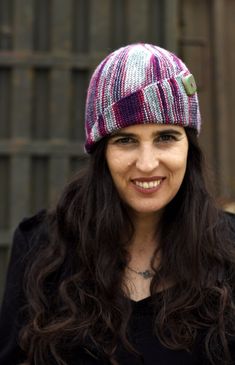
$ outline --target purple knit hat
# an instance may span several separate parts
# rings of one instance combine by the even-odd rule
[[[194,128],[199,134],[201,121],[198,98],[197,96],[195,80],[186,66],[176,55],[162,48],[153,45],[140,43],[142,44],[135,44],[120,48],[109,55],[98,65],[91,78],[87,94],[85,122],[86,136],[85,148],[88,153],[91,153],[95,143],[105,136],[110,134],[116,130],[136,124],[146,124],[150,123],[165,124],[171,124]]]

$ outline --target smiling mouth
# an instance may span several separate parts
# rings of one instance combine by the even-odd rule
[[[146,182],[148,181],[143,181],[133,180],[133,182],[136,186],[146,190],[149,189],[153,189],[159,186],[163,180],[164,179],[157,179],[159,180],[150,181]]]

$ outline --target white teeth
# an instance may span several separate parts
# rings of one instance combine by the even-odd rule
[[[154,188],[158,186],[161,182],[161,180],[155,180],[157,181],[146,182],[134,181],[135,184],[140,187],[146,189]]]

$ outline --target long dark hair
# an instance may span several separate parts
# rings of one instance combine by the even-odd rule
[[[28,357],[27,365],[36,364],[50,364],[52,358],[60,365],[68,364],[68,354],[76,347],[81,347],[94,356],[101,356],[114,364],[118,364],[116,357],[117,346],[121,343],[128,351],[136,352],[128,338],[128,323],[131,313],[131,305],[123,289],[123,274],[128,261],[128,245],[134,232],[130,217],[113,184],[105,159],[106,139],[102,139],[97,145],[90,158],[88,165],[65,189],[60,198],[55,210],[48,213],[45,219],[50,236],[45,238],[32,263],[27,269],[25,277],[25,288],[28,304],[26,310],[27,322],[21,333],[21,345]],[[191,352],[198,341],[202,343],[206,354],[211,364],[229,364],[230,357],[228,343],[229,336],[235,332],[235,311],[233,298],[235,265],[235,254],[228,221],[218,208],[206,189],[203,168],[203,157],[194,131],[186,128],[189,145],[188,159],[186,173],[181,187],[175,198],[167,206],[162,217],[160,237],[161,263],[151,283],[151,294],[156,293],[159,282],[175,282],[172,287],[164,290],[156,300],[155,331],[161,342],[170,349],[185,349]]]

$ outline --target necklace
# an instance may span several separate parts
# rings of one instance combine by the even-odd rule
[[[153,277],[154,275],[154,273],[153,272],[149,270],[141,271],[137,271],[128,266],[127,267],[128,269],[133,272],[141,276],[145,279],[148,279]]]

